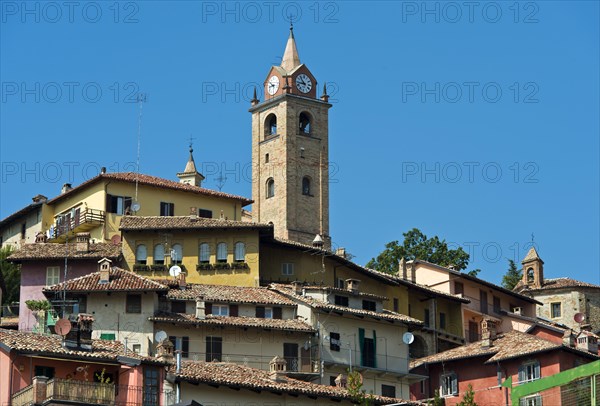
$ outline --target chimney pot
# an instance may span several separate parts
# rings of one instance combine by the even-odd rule
[[[70,183],[66,183],[62,186],[61,190],[61,194],[63,194],[71,190],[72,189],[72,185]]]
[[[203,300],[200,300],[196,301],[196,318],[203,320],[206,318],[205,307],[205,303]]]
[[[339,374],[335,379],[335,383],[336,387],[341,388],[346,388],[347,384],[347,378],[343,374]]]
[[[346,286],[348,291],[350,291],[354,293],[358,293],[359,291],[360,280],[356,279],[346,279]]]
[[[106,174],[106,169],[107,171],[106,167],[101,167],[100,174]]]

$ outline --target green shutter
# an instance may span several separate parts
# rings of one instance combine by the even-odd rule
[[[360,357],[361,362],[360,363],[361,366],[364,365],[364,341],[365,331],[363,328],[359,328],[358,331],[359,337]]]
[[[100,339],[103,340],[107,340],[114,341],[116,337],[114,333],[101,333],[100,335]]]
[[[373,357],[374,361],[373,366],[375,368],[377,368],[377,343],[376,332],[377,331],[373,330]]]

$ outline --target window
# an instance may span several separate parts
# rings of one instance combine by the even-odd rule
[[[158,369],[154,368],[146,367],[144,370],[144,375],[143,406],[155,406],[159,405],[160,394],[159,393],[159,378],[160,374]]]
[[[337,305],[348,307],[349,303],[349,298],[346,296],[335,295],[334,299],[334,303]]]
[[[454,284],[454,288],[455,294],[465,295],[464,294],[464,287],[463,283],[459,282],[455,282]]]
[[[275,187],[273,178],[269,178],[266,183],[266,197],[267,199],[273,197],[275,194]]]
[[[77,296],[78,303],[75,304],[74,313],[87,313],[87,296],[79,296],[78,298]]]
[[[530,283],[534,281],[534,272],[533,268],[529,268],[527,271],[527,282]]]
[[[60,267],[47,267],[46,276],[46,286],[49,286],[57,284],[60,282]]]
[[[330,346],[330,350],[333,351],[340,351],[341,344],[340,339],[340,333],[330,332],[329,336]]]
[[[531,382],[535,380],[540,379],[541,376],[540,365],[538,361],[533,361],[525,363],[519,366],[518,375],[519,383]]]
[[[331,386],[337,386],[336,381],[337,376],[333,375],[329,377],[330,385]]]
[[[412,316],[412,308],[410,302],[408,305],[408,314],[411,318]]]
[[[229,307],[228,305],[220,304],[213,304],[212,307],[212,314],[218,316],[229,316]]]
[[[425,394],[426,392],[426,379],[420,382],[420,392],[421,394]]]
[[[393,301],[393,311],[395,312],[399,312],[399,300],[398,298],[394,298]]]
[[[499,297],[495,296],[493,298],[493,309],[494,313],[499,314],[501,310],[501,302]]]
[[[54,378],[55,370],[53,367],[41,366],[35,366],[35,375],[33,376],[44,376],[50,379]]]
[[[141,313],[142,301],[142,296],[138,294],[128,294],[126,297],[126,313]]]
[[[266,310],[264,306],[257,306],[256,309],[255,314],[257,318],[265,318],[265,314],[266,314],[265,310]]]
[[[198,208],[198,216],[202,218],[212,218],[213,216],[213,212],[210,210]]]
[[[136,251],[136,259],[135,257],[136,264],[141,264],[145,265],[147,262],[147,250],[145,244],[141,244],[137,246]]]
[[[305,176],[302,180],[302,194],[304,195],[311,196],[311,182],[309,177]]]
[[[272,135],[276,135],[277,133],[277,118],[275,114],[271,114],[267,117],[266,122],[266,134],[267,136]]]
[[[376,311],[376,302],[368,300],[363,300],[362,302],[362,306],[363,310]]]
[[[532,395],[534,396],[524,397],[526,398],[521,398],[519,402],[519,406],[542,406],[542,396],[540,395]]]
[[[299,128],[300,132],[306,134],[310,134],[311,130],[311,125],[310,118],[308,114],[304,112],[300,114],[299,119]]]
[[[284,358],[287,363],[287,371],[298,371],[298,353],[299,347],[297,343],[283,343],[283,348]]]
[[[174,350],[179,350],[182,354],[182,358],[189,358],[189,337],[186,336],[182,337],[170,336],[169,339],[173,344],[174,346]]]
[[[264,318],[271,319],[273,318],[273,309],[269,307],[265,307],[264,310]]]
[[[171,312],[176,313],[186,313],[186,302],[184,301],[172,301],[171,304]]]
[[[180,264],[182,263],[183,253],[182,245],[177,243],[173,245],[171,249],[171,263],[174,264]]]
[[[132,351],[137,354],[140,354],[141,352],[141,344],[133,344],[132,347]]]
[[[174,203],[162,202],[160,202],[160,216],[174,216]]]
[[[451,372],[452,373],[443,374],[440,381],[441,383],[441,391],[440,389],[441,396],[445,396],[458,395],[458,384],[457,377],[455,373]]]
[[[222,356],[222,337],[206,336],[206,355],[205,362],[211,362],[216,361],[221,362]]]
[[[554,318],[560,318],[561,316],[561,302],[554,302],[552,303],[551,304],[551,317]]]
[[[430,313],[429,309],[424,309],[424,320],[423,320],[426,327],[429,327],[430,325]]]
[[[26,237],[26,223],[22,223],[21,228],[21,239],[25,239]]]
[[[154,248],[153,260],[153,264],[158,265],[164,265],[165,249],[163,245],[161,244],[157,244]]]
[[[112,213],[120,215],[128,214],[130,210],[132,202],[132,198],[123,196],[116,196],[107,194],[106,199],[106,210],[108,213]]]
[[[439,317],[439,328],[445,330],[446,328],[446,314],[442,312],[440,312]]]
[[[226,263],[227,261],[227,244],[223,242],[217,244],[217,262]]]
[[[294,275],[294,264],[292,263],[282,263],[282,275],[289,276]]]
[[[102,340],[113,341],[117,338],[116,337],[115,333],[101,333],[100,335],[100,339]]]
[[[273,307],[273,318],[276,319],[282,319],[282,308],[280,307]]]
[[[480,312],[484,314],[488,314],[488,305],[487,292],[480,290]]]
[[[239,262],[244,262],[245,260],[245,244],[242,242],[236,242],[234,248],[234,261]]]
[[[396,396],[396,390],[395,386],[390,385],[382,384],[382,390],[381,392],[382,396],[390,397],[395,398]]]
[[[364,338],[361,355],[363,361],[361,366],[371,367],[375,367],[375,342],[373,338]]]
[[[265,163],[269,163],[269,154],[267,154],[269,153],[265,154]]]
[[[199,246],[199,262],[202,263],[209,263],[210,259],[210,248],[208,243],[201,243]]]

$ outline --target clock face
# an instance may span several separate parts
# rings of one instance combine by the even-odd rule
[[[280,83],[279,79],[277,76],[273,76],[268,80],[267,89],[267,90],[270,95],[274,95],[277,91],[279,87]]]
[[[309,77],[305,74],[301,74],[296,77],[296,86],[300,92],[304,93],[308,93],[312,88],[312,83]]]

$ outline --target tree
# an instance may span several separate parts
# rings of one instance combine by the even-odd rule
[[[509,268],[505,274],[502,279],[502,286],[507,289],[512,290],[522,278],[522,271],[518,270],[514,260],[508,259],[509,264]]]
[[[469,384],[462,401],[457,404],[457,406],[477,406],[477,404],[474,400],[474,392],[471,384]]]
[[[374,398],[372,394],[367,395],[365,390],[363,388],[362,377],[360,373],[356,371],[348,373],[347,383],[346,387],[348,392],[351,396],[355,404],[362,406],[370,406],[374,404]]]
[[[402,257],[408,260],[419,259],[447,267],[452,265],[457,270],[465,270],[469,261],[469,254],[460,247],[456,249],[449,249],[448,245],[445,240],[441,240],[436,236],[429,238],[418,229],[415,228],[403,234],[404,238],[402,245],[397,241],[392,241],[385,245],[385,250],[379,254],[376,258],[371,259],[366,266],[382,272],[391,273],[396,273],[398,270],[398,264]]]
[[[436,389],[434,392],[434,398],[429,401],[428,404],[428,405],[433,406],[444,406],[444,398],[441,397],[439,389]]]
[[[20,283],[20,267],[12,262],[7,261],[8,256],[9,256],[15,251],[9,244],[0,249],[0,289],[2,289],[2,304],[9,304],[19,301]]]

